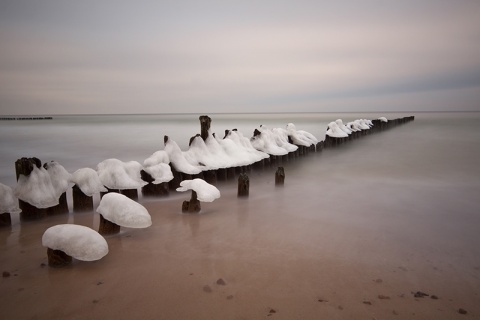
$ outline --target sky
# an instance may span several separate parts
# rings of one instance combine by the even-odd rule
[[[343,0],[333,1],[311,0],[174,1],[152,0],[127,1],[121,0],[0,0],[0,115],[183,113],[280,112],[471,111],[480,111],[480,0],[393,0]]]

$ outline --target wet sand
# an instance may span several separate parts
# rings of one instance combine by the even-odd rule
[[[306,319],[471,319],[480,317],[480,268],[478,227],[480,219],[473,209],[478,188],[457,183],[428,185],[429,181],[411,174],[400,165],[386,168],[384,154],[376,146],[400,128],[333,150],[328,150],[285,164],[286,179],[284,187],[274,187],[274,168],[250,173],[250,198],[238,199],[236,195],[236,180],[218,184],[222,197],[212,203],[202,203],[201,214],[181,214],[181,202],[189,198],[189,193],[172,193],[168,198],[140,199],[152,216],[153,225],[146,229],[122,229],[121,234],[107,237],[110,253],[101,260],[94,262],[75,261],[71,267],[55,269],[47,267],[46,248],[41,246],[42,233],[50,226],[60,223],[75,223],[98,229],[98,214],[91,212],[52,217],[40,221],[15,223],[12,229],[1,229],[1,270],[11,274],[0,279],[0,319]],[[345,167],[345,159],[355,159],[356,166],[349,169]],[[369,162],[362,161],[363,147],[369,150]],[[366,174],[373,169],[379,171],[378,177]],[[414,297],[417,290],[430,296]],[[459,308],[466,310],[467,314],[459,314]]]

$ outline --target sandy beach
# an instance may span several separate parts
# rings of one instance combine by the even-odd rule
[[[48,227],[61,223],[74,223],[98,229],[98,213],[90,212],[50,217],[39,221],[16,223],[10,228],[0,230],[1,242],[0,319],[474,319],[480,317],[480,259],[478,255],[478,214],[474,215],[476,187],[460,183],[460,177],[444,184],[429,182],[446,168],[426,164],[413,172],[408,170],[416,155],[407,152],[411,146],[399,146],[399,152],[404,152],[405,162],[393,164],[382,149],[388,147],[388,137],[403,129],[399,128],[334,149],[314,154],[285,164],[286,179],[283,187],[274,186],[274,168],[250,172],[250,197],[237,199],[236,180],[218,183],[221,198],[211,203],[203,203],[201,214],[181,214],[181,202],[189,198],[189,193],[172,193],[168,198],[140,199],[152,216],[153,225],[146,229],[123,229],[119,235],[108,236],[109,254],[97,262],[74,261],[71,267],[56,269],[47,266],[46,248],[41,245],[42,234]],[[355,166],[345,165],[354,158]],[[379,175],[370,175],[374,169]]]

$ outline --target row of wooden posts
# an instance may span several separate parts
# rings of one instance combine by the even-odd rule
[[[167,196],[170,190],[175,190],[183,180],[200,178],[211,184],[215,184],[220,180],[230,180],[238,175],[238,197],[245,197],[249,196],[249,182],[248,173],[254,169],[263,169],[269,167],[277,167],[275,174],[275,184],[280,185],[284,184],[285,174],[284,169],[281,164],[307,155],[311,152],[319,152],[326,148],[331,148],[366,135],[388,129],[414,120],[413,116],[390,120],[386,122],[379,120],[372,120],[373,125],[370,129],[354,132],[345,138],[334,138],[326,135],[325,140],[309,147],[301,146],[295,151],[283,156],[271,156],[248,166],[224,168],[204,171],[196,175],[191,175],[179,172],[170,164],[174,178],[170,181],[158,184],[152,184],[153,178],[145,171],[141,170],[141,179],[149,183],[142,188],[142,196]],[[37,208],[24,201],[19,200],[19,207],[22,211],[20,215],[20,220],[33,220],[51,215],[69,213],[66,193],[62,193],[58,205],[45,209]],[[72,188],[73,212],[93,211],[93,197],[85,195],[75,184]],[[34,167],[40,168],[42,164],[38,158],[20,158],[15,163],[16,177],[18,181],[20,175],[28,176],[33,171]],[[211,123],[211,118],[207,116],[200,116],[201,132],[200,136],[206,141]],[[114,190],[110,189],[100,195],[110,192],[118,192],[134,200],[138,200],[138,189]],[[11,218],[10,213],[0,213],[0,226],[11,226]],[[168,136],[164,137],[164,142],[168,141]],[[254,135],[261,134],[255,130]],[[187,208],[185,211],[192,211]]]

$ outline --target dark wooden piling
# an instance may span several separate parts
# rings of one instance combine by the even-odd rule
[[[118,234],[120,231],[120,226],[104,218],[102,214],[100,214],[99,233],[103,235],[105,235]]]
[[[284,167],[278,167],[278,168],[275,174],[275,185],[279,186],[280,185],[284,185],[285,176]]]
[[[41,218],[47,216],[47,210],[42,208],[37,208],[29,203],[19,199],[19,207],[22,211],[20,214],[20,220],[33,220]],[[15,164],[16,176],[17,182],[21,174],[28,177],[33,170],[36,165],[37,168],[41,168],[41,161],[37,158],[24,158],[26,157],[16,160]]]
[[[116,189],[111,189],[107,187],[104,187],[108,190],[105,192],[100,192],[100,196],[103,197],[105,194],[113,192],[118,193],[120,193],[120,190]]]
[[[142,187],[142,195],[145,196],[168,196],[169,194],[169,187],[167,182],[163,182],[158,184],[153,184],[152,182],[154,181],[153,177],[144,170],[141,170],[141,179],[146,182],[148,183],[148,184]]]
[[[215,170],[208,170],[203,172],[204,179],[207,183],[215,185],[217,182],[217,171]]]
[[[76,212],[93,211],[93,197],[85,195],[77,185],[75,184],[72,188],[73,207],[73,211]]]
[[[211,126],[211,118],[205,115],[203,115],[199,117],[201,128],[201,136],[204,141],[208,138],[210,126]]]
[[[11,214],[9,212],[5,212],[0,214],[0,227],[4,227],[11,226]]]
[[[249,178],[247,174],[243,173],[242,172],[239,176],[238,181],[238,191],[237,196],[240,197],[248,197],[249,195]]]
[[[190,201],[185,200],[182,204],[182,212],[187,213],[196,213],[200,211],[201,209],[200,202],[197,198],[197,194],[196,192],[192,190],[192,193]]]
[[[71,256],[60,250],[54,250],[50,248],[47,248],[48,265],[51,267],[59,268],[60,267],[65,267],[71,265],[73,260]]]
[[[64,193],[62,193],[59,199],[58,198],[59,203],[58,205],[50,207],[46,209],[47,213],[47,215],[53,215],[64,214],[69,212],[68,207],[66,193],[65,191]]]
[[[138,201],[138,190],[136,189],[122,189],[121,191],[120,189],[120,194],[124,195],[130,199],[136,201]]]

